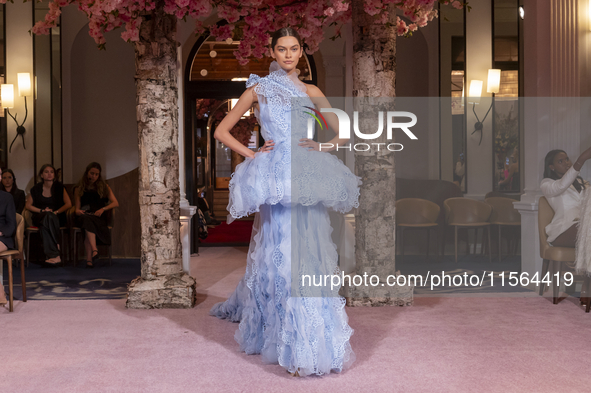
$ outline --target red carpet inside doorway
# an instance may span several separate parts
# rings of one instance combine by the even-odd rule
[[[208,228],[208,237],[200,242],[202,243],[249,243],[253,224],[254,221],[250,220],[240,221],[236,220],[229,225],[224,221],[218,226]]]

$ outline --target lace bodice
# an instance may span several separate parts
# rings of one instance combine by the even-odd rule
[[[256,85],[254,90],[259,98],[259,109],[254,112],[262,128],[261,133],[265,140],[273,139],[276,143],[286,140],[291,136],[298,139],[306,137],[307,117],[304,106],[313,106],[311,99],[306,93],[307,89],[304,83],[298,80],[295,72],[289,75],[283,69],[279,69],[262,78],[252,73],[246,83],[247,88]],[[294,97],[299,98],[294,101]]]

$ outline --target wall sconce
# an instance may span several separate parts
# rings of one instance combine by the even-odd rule
[[[479,145],[481,144],[483,136],[483,124],[494,104],[494,94],[499,92],[501,71],[500,69],[489,69],[488,73],[487,90],[488,93],[493,93],[493,101],[490,106],[483,119],[480,120],[475,110],[475,105],[479,104],[483,85],[483,81],[477,80],[472,80],[470,84],[468,102],[473,104],[473,112],[477,120],[474,127],[475,128],[471,135],[479,131],[481,134]]]
[[[19,96],[24,97],[25,101],[25,116],[21,123],[19,124],[16,118],[17,114],[13,115],[10,113],[9,108],[14,108],[14,84],[2,84],[0,87],[0,93],[2,104],[2,109],[6,109],[7,113],[13,118],[17,126],[16,130],[16,134],[10,146],[9,151],[10,152],[13,145],[20,134],[23,142],[23,148],[26,149],[24,137],[26,130],[24,126],[23,126],[28,116],[28,112],[26,98],[27,96],[31,95],[31,82],[30,73],[18,73],[17,76]]]
[[[522,20],[524,20],[525,15],[525,11],[523,6],[519,6],[519,15]]]
[[[473,103],[473,105],[479,104],[480,102],[481,93],[483,84],[483,81],[479,80],[471,80],[470,85],[469,92],[468,103]]]

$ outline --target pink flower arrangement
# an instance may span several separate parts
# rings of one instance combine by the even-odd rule
[[[238,122],[230,131],[230,134],[245,146],[248,146],[254,130],[255,125],[258,124],[254,116],[250,116],[240,120]]]
[[[347,23],[352,17],[350,0],[241,0],[53,0],[49,5],[49,10],[44,20],[36,23],[32,30],[33,34],[48,34],[51,28],[56,26],[62,7],[72,4],[77,6],[89,18],[89,34],[102,49],[105,44],[104,33],[120,27],[125,27],[120,37],[129,42],[138,41],[142,13],[160,8],[166,13],[181,19],[189,17],[196,20],[195,34],[209,33],[219,40],[240,36],[240,44],[234,54],[241,64],[246,64],[250,56],[261,58],[268,53],[268,43],[269,33],[285,26],[292,26],[299,32],[307,46],[307,54],[315,52],[324,38],[322,26],[336,25],[335,34],[332,39],[337,37],[343,24]],[[437,16],[437,12],[434,8],[435,3],[461,8],[466,6],[466,2],[455,0],[364,0],[364,11],[375,17],[375,22],[381,24],[389,24],[390,17],[388,9],[393,4],[410,22],[409,26],[397,16],[396,20],[396,30],[398,35],[409,35],[418,28],[425,26]],[[225,20],[229,23],[224,26],[204,26],[202,20],[211,15],[215,11],[217,17]],[[4,4],[7,0],[0,0]]]
[[[197,99],[196,102],[196,119],[203,119],[209,116],[211,111],[223,102],[218,100],[212,99]],[[217,111],[220,112],[222,111]]]

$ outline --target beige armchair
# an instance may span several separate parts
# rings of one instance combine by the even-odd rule
[[[406,229],[427,229],[427,238],[426,249],[427,257],[429,256],[430,234],[431,230],[438,227],[437,221],[440,211],[440,207],[435,203],[424,199],[414,198],[406,198],[396,201],[396,225],[400,230],[401,257],[404,257],[404,233]],[[436,230],[434,235],[437,235]],[[437,237],[436,244],[437,246]]]
[[[549,225],[553,218],[555,213],[545,197],[540,197],[538,205],[538,224],[540,243],[540,257],[543,259],[542,272],[540,279],[541,281],[548,272],[550,272],[551,279],[557,272],[561,277],[564,266],[570,270],[574,269],[574,263],[576,259],[574,247],[555,247],[550,245],[547,240],[548,238],[545,228]],[[553,295],[553,305],[558,303],[559,288],[557,284],[557,280],[552,279]],[[589,278],[586,274],[583,286],[589,288]],[[591,302],[586,303],[586,312],[590,312]],[[539,295],[543,295],[544,289],[544,285],[540,285]]]
[[[13,312],[13,283],[12,264],[12,260],[16,259],[20,260],[21,274],[21,281],[23,297],[23,301],[27,302],[26,293],[26,285],[23,252],[23,244],[25,225],[23,216],[16,214],[16,218],[17,226],[15,239],[16,243],[16,250],[8,250],[0,253],[0,272],[2,267],[1,264],[1,260],[6,260],[8,265],[9,295],[9,312]]]
[[[444,202],[447,224],[454,227],[455,260],[457,263],[458,247],[458,229],[461,228],[475,229],[476,233],[474,238],[477,238],[477,230],[480,228],[487,228],[488,238],[488,243],[489,261],[491,261],[490,232],[490,224],[489,220],[492,211],[492,207],[486,203],[471,199],[462,197],[446,199]]]
[[[499,262],[501,262],[502,255],[501,238],[501,227],[521,227],[521,216],[518,211],[514,207],[513,203],[515,199],[503,197],[490,197],[485,199],[486,203],[492,206],[493,209],[489,220],[491,225],[498,225],[498,246]],[[509,251],[509,241],[507,241],[507,248]]]

